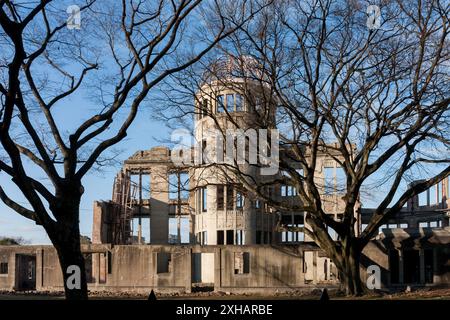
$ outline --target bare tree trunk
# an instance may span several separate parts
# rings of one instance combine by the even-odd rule
[[[361,251],[354,244],[348,244],[343,247],[341,259],[340,263],[336,263],[336,267],[337,267],[339,271],[340,279],[341,286],[347,295],[352,296],[361,296],[364,292],[364,291],[360,275],[360,263]]]
[[[58,208],[52,209],[53,213],[58,220],[58,229],[53,232],[48,233],[53,244],[57,252],[63,276],[65,295],[67,300],[87,300],[88,296],[86,270],[84,257],[81,251],[80,241],[79,218],[79,207],[81,195],[75,195],[69,191],[69,195],[62,195],[58,204]],[[68,272],[69,266],[76,266],[80,269],[79,278],[79,287],[73,288],[73,283],[74,271]]]
[[[84,258],[81,252],[79,241],[75,244],[75,237],[78,233],[78,240],[80,237],[79,232],[72,230],[71,232],[73,235],[73,240],[60,240],[58,244],[54,243],[55,247],[57,251],[63,275],[65,295],[67,300],[88,300],[86,273],[85,264]],[[72,281],[68,281],[72,274],[72,273],[67,272],[70,266],[78,266],[80,269],[80,288],[69,288],[68,285]]]

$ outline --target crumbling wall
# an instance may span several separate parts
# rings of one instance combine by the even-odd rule
[[[111,202],[99,201],[95,201],[93,205],[93,221],[92,238],[92,242],[96,244],[104,244],[112,242],[112,233],[113,229],[112,226],[114,221],[113,210],[113,205]]]
[[[275,291],[286,291],[319,287],[336,287],[339,283],[337,278],[330,275],[336,273],[331,262],[317,246],[309,244],[282,246],[255,245],[247,246],[154,245],[123,245],[115,246],[99,244],[82,245],[82,251],[87,258],[85,262],[90,264],[87,269],[90,270],[88,288],[92,291],[125,291],[148,292],[152,289],[162,292],[190,292],[193,286],[198,284],[213,285],[216,291],[255,293]],[[36,291],[63,291],[62,275],[56,251],[52,246],[0,246],[0,261],[7,260],[9,273],[0,277],[0,290],[17,290],[16,255],[30,255],[36,257]],[[364,284],[368,275],[366,271],[369,265],[378,265],[381,270],[381,283],[383,288],[391,287],[388,252],[390,248],[389,242],[371,241],[364,250],[361,262],[361,276]],[[446,243],[428,243],[426,248],[433,248],[435,257],[433,282],[426,285],[450,286],[450,251]],[[197,260],[206,254],[209,263],[205,264]],[[405,243],[403,250],[416,250]],[[426,284],[415,283],[417,286]]]

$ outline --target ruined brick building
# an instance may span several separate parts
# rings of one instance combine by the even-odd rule
[[[287,227],[303,227],[305,223],[304,214],[276,212],[262,201],[244,192],[232,175],[209,165],[181,165],[173,163],[172,150],[166,147],[155,147],[149,150],[138,151],[125,161],[113,184],[112,200],[94,202],[92,244],[84,246],[90,290],[130,290],[189,291],[198,286],[205,286],[217,290],[240,292],[262,292],[338,285],[337,272],[331,260],[302,232],[291,232]],[[450,194],[449,177],[409,202],[407,206],[380,229],[380,233],[365,249],[361,268],[363,277],[367,276],[365,269],[372,264],[380,265],[383,287],[401,287],[407,285],[450,285],[450,237],[449,218]],[[239,79],[233,79],[235,86],[231,88],[213,81],[199,91],[196,101],[200,112],[196,112],[194,137],[202,149],[215,144],[216,139],[209,130],[218,126],[224,129],[236,129],[236,124],[244,129],[257,127],[250,104],[245,100],[239,88]],[[0,289],[21,289],[54,290],[63,288],[55,249],[49,246],[0,247]],[[339,169],[336,160],[324,154],[318,161],[317,177],[332,186],[336,184]],[[327,213],[339,219],[343,199],[324,184],[323,195]],[[294,201],[297,192],[292,186],[276,185],[270,190],[279,201]],[[358,231],[363,230],[373,210],[364,208],[355,213]],[[259,172],[248,166],[242,169],[256,179],[265,179]],[[217,123],[210,117],[209,113],[215,113]],[[217,150],[212,149],[212,156],[217,155]],[[229,113],[234,121],[229,121]]]

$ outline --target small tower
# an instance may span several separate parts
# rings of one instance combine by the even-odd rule
[[[244,134],[243,140],[233,140],[237,152],[241,146],[246,158],[253,151],[252,155],[256,155],[256,150],[250,148],[251,135],[258,132],[260,128],[274,128],[274,113],[267,111],[268,100],[262,97],[267,96],[259,74],[257,63],[252,57],[243,56],[238,58],[226,56],[213,63],[204,75],[204,82],[197,92],[195,104],[196,108],[194,136],[199,150],[208,158],[196,167],[193,175],[196,187],[195,198],[195,233],[197,243],[205,245],[218,245],[227,244],[232,245],[267,244],[271,243],[275,217],[265,213],[263,203],[244,190],[231,170],[219,165],[207,165],[208,159],[214,163],[219,162],[226,156],[227,146],[230,137],[223,134],[228,130],[235,132],[239,128]],[[241,172],[251,176],[255,179],[259,179],[257,166],[243,164],[238,166]],[[197,152],[197,161],[204,160]]]

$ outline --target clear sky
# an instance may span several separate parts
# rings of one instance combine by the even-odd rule
[[[91,237],[92,223],[92,213],[93,201],[98,200],[107,200],[111,199],[113,179],[120,167],[110,167],[101,172],[91,172],[84,178],[83,183],[85,188],[85,192],[82,198],[80,214],[80,226],[81,234]],[[170,133],[164,123],[159,122],[152,119],[148,112],[142,112],[129,131],[128,137],[117,146],[123,151],[120,156],[120,160],[124,160],[138,150],[145,150],[161,144],[158,139],[170,138]],[[14,211],[10,209],[0,201],[0,236],[22,237],[32,244],[50,244],[50,241],[42,227],[37,225],[32,221],[22,217]],[[9,196],[14,199],[23,199],[19,191],[12,188],[4,187]],[[0,175],[0,185],[11,185],[6,175]],[[66,114],[65,120],[69,125],[71,117]],[[73,106],[67,106],[76,109],[75,102]]]

